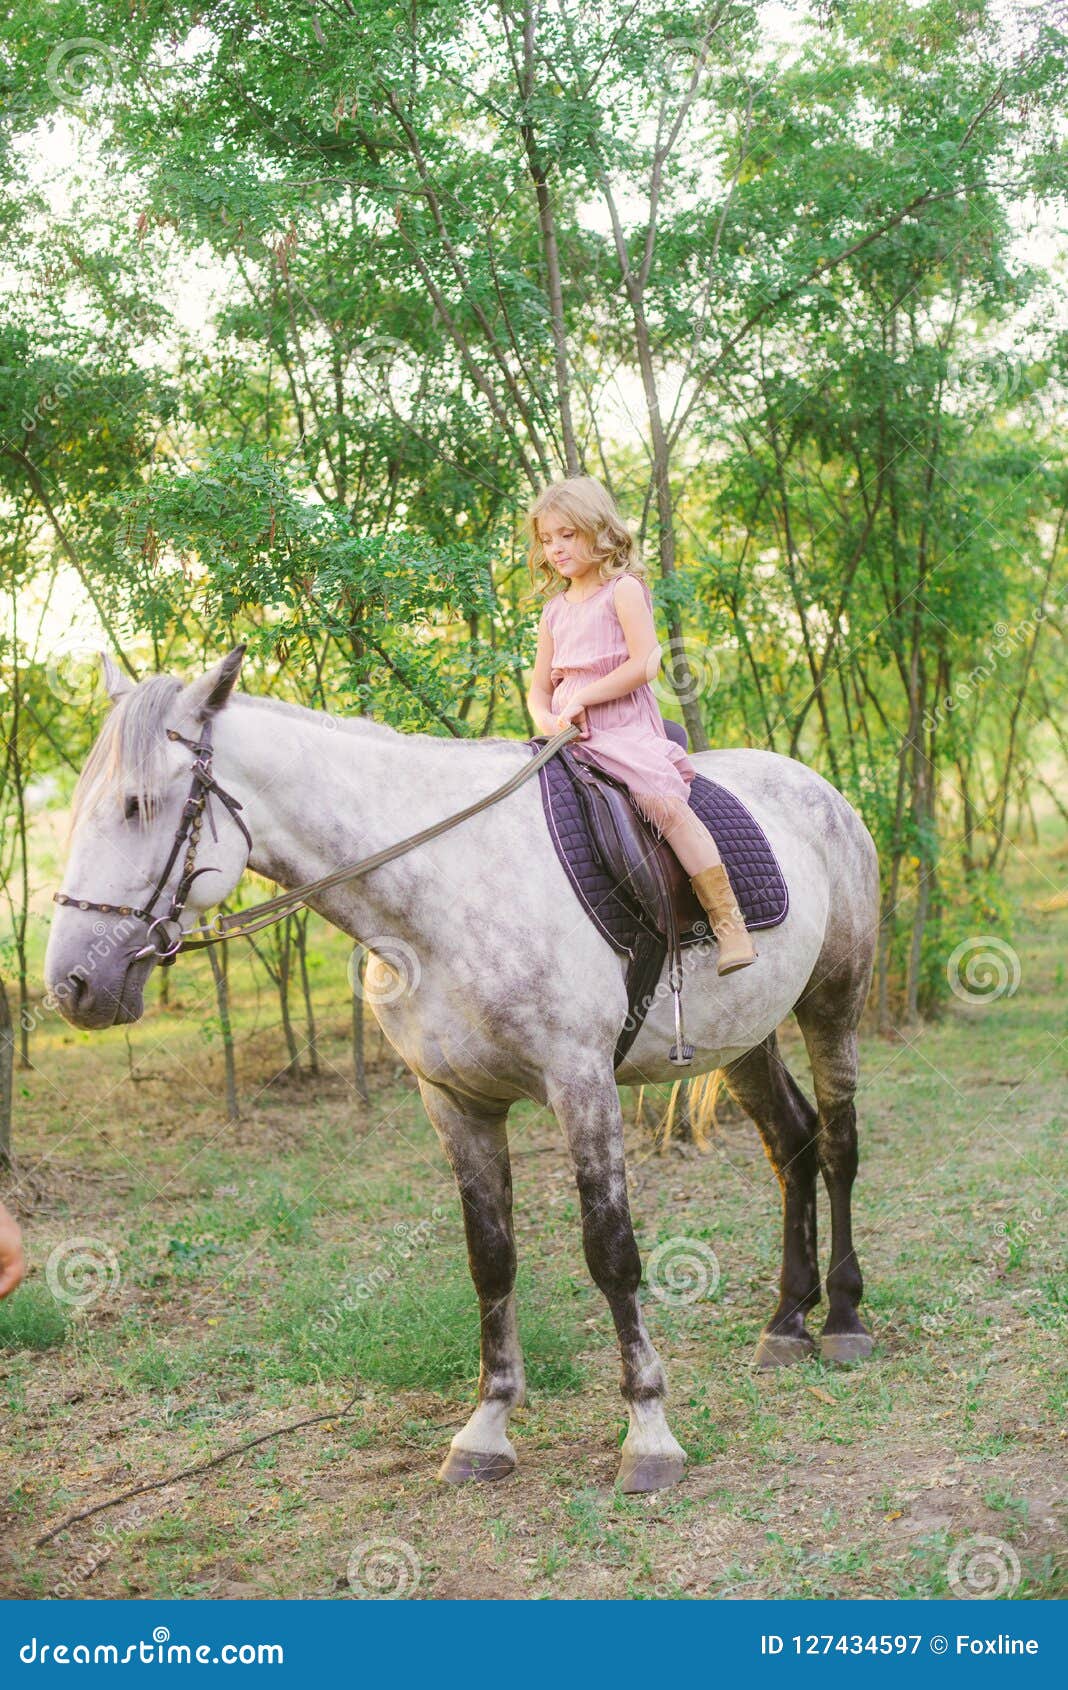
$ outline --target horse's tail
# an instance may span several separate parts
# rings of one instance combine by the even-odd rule
[[[690,1122],[694,1143],[703,1150],[718,1126],[717,1111],[718,1100],[724,1086],[724,1074],[722,1069],[714,1069],[690,1080],[689,1101]]]

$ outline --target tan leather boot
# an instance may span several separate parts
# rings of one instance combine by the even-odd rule
[[[719,949],[717,972],[722,975],[750,965],[758,955],[739,908],[725,867],[721,862],[690,878],[691,887],[708,915]]]

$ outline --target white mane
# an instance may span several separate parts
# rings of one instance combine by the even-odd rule
[[[175,676],[164,674],[150,677],[122,696],[107,716],[79,778],[72,801],[71,828],[110,797],[123,804],[129,796],[136,796],[143,815],[162,794],[165,759],[164,733],[183,685]]]

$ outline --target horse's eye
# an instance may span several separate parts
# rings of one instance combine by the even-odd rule
[[[127,798],[124,808],[124,819],[129,821],[137,819],[140,813],[140,807],[138,797],[135,795]]]

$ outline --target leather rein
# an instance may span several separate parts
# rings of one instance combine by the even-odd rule
[[[549,738],[544,747],[498,789],[458,812],[367,857],[351,861],[316,880],[309,881],[248,908],[225,915],[215,914],[208,923],[192,930],[198,937],[190,937],[179,925],[194,880],[203,873],[218,872],[210,866],[194,866],[205,814],[215,842],[219,837],[209,803],[216,796],[242,833],[248,848],[246,866],[254,848],[252,837],[240,815],[242,804],[216,782],[213,771],[212,717],[201,717],[200,738],[192,741],[173,729],[166,729],[168,739],[186,746],[194,755],[191,784],[165,865],[144,906],[96,901],[61,892],[53,893],[55,903],[80,910],[139,919],[147,924],[147,943],[132,956],[135,961],[151,955],[164,967],[172,965],[180,952],[205,949],[230,939],[248,936],[279,921],[319,893],[377,868],[498,802],[531,778],[562,746],[582,735],[574,723]],[[184,846],[186,856],[166,916],[154,913]]]

